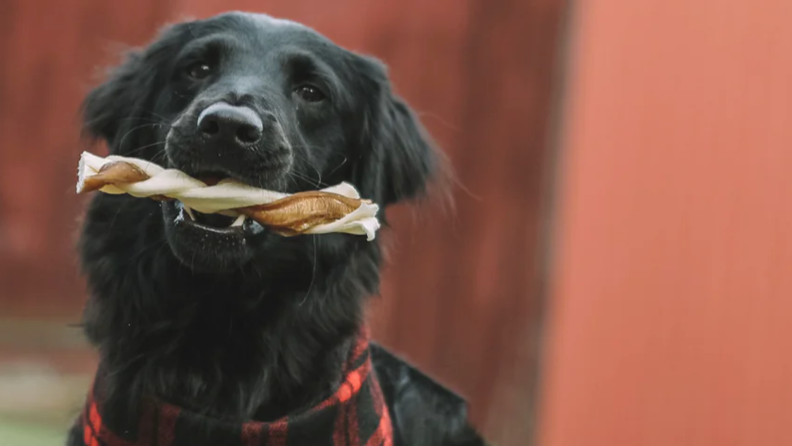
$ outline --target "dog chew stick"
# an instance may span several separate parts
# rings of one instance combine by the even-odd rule
[[[110,184],[117,184],[136,183],[151,178],[146,173],[136,166],[127,162],[119,161],[106,163],[94,174],[83,179],[81,189],[78,193],[83,193],[95,191]]]
[[[297,193],[267,204],[234,209],[249,217],[279,234],[286,236],[297,235],[305,232],[312,228],[328,224],[339,220],[355,211],[363,203],[359,200],[325,192],[312,191]]]
[[[320,234],[336,232],[363,235],[370,241],[374,239],[379,226],[376,216],[379,207],[369,200],[361,199],[357,191],[348,182],[321,190],[288,194],[256,188],[228,179],[211,186],[176,169],[166,169],[145,160],[115,156],[104,158],[84,152],[79,164],[77,194],[99,191],[110,194],[127,194],[137,197],[164,201],[173,200],[181,201],[185,206],[203,213],[220,213],[232,216],[245,215],[279,235],[292,236],[303,234]]]

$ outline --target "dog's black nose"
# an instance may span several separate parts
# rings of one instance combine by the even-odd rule
[[[208,107],[198,117],[197,124],[199,131],[209,140],[223,144],[232,144],[246,146],[253,145],[261,140],[263,132],[263,122],[256,112],[247,107],[234,106],[220,101]]]

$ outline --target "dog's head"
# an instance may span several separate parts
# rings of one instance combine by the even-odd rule
[[[107,81],[90,92],[84,104],[85,129],[91,136],[105,139],[113,154],[144,158],[211,182],[227,177],[255,186],[287,192],[315,189],[347,181],[355,185],[363,196],[385,206],[422,193],[436,165],[436,157],[422,128],[407,105],[392,92],[385,69],[378,61],[344,50],[311,29],[295,23],[255,14],[229,13],[205,20],[180,23],[167,28],[150,46],[128,55],[124,63],[113,71]],[[161,204],[162,229],[171,252],[184,263],[196,268],[215,271],[238,266],[262,257],[274,236],[249,219],[241,226],[232,226],[233,219],[220,215],[205,215],[184,209],[178,201]]]

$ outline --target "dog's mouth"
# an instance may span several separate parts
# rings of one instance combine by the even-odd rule
[[[222,172],[213,172],[203,172],[193,175],[197,179],[203,182],[209,186],[212,186],[217,184],[224,179],[230,178],[228,177],[230,176]]]
[[[242,233],[246,232],[251,233],[258,229],[257,233],[264,229],[260,224],[242,214],[236,215],[229,215],[222,213],[205,214],[189,207],[181,202],[176,202],[179,213],[176,219],[186,224],[210,232],[230,234],[236,232]]]
[[[190,225],[208,232],[229,234],[236,233],[241,233],[242,235],[246,232],[250,234],[261,232],[264,228],[259,224],[253,220],[248,218],[244,215],[231,212],[224,212],[208,214],[200,212],[182,203],[178,201],[177,205],[179,213],[176,220],[180,220],[185,224]],[[232,178],[221,172],[203,172],[194,175],[195,178],[210,186],[217,185],[221,180]]]
[[[163,201],[163,216],[165,221],[167,238],[172,250],[177,257],[192,268],[215,271],[236,267],[250,260],[253,255],[252,245],[259,235],[263,236],[267,232],[264,227],[252,219],[232,211],[224,211],[209,214],[200,212],[179,201]],[[203,172],[191,175],[209,185],[214,185],[231,176],[216,172]]]

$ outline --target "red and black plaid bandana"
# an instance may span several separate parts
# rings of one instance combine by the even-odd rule
[[[101,401],[94,400],[93,389],[89,394],[81,419],[85,446],[196,446],[200,445],[223,446],[393,446],[393,440],[391,419],[371,362],[368,339],[365,335],[359,338],[345,365],[345,379],[336,392],[320,404],[301,414],[267,423],[254,421],[237,424],[231,424],[193,413],[165,403],[158,403],[147,410],[141,420],[134,440],[125,439],[110,430],[103,421],[101,413]]]

